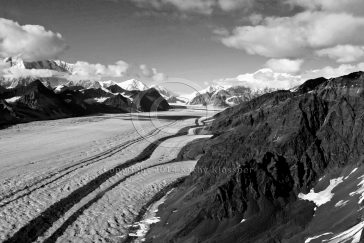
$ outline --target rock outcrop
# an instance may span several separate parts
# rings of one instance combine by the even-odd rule
[[[171,108],[170,107],[168,103],[159,93],[156,89],[152,88],[139,92],[135,95],[133,97],[133,102],[137,109],[141,111],[166,111]]]

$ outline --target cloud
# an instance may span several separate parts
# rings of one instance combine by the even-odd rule
[[[214,82],[215,84],[222,85],[239,85],[243,86],[248,87],[254,90],[262,90],[266,88],[279,89],[288,89],[295,86],[299,85],[302,81],[301,75],[292,75],[287,73],[283,73],[275,72],[272,69],[266,68],[257,71],[253,73],[247,73],[236,76],[238,77],[216,80]]]
[[[247,73],[239,75],[233,78],[225,78],[213,81],[213,83],[218,85],[225,86],[236,86],[238,85],[248,87],[254,90],[262,90],[266,88],[279,89],[290,89],[299,85],[310,79],[322,77],[329,78],[337,77],[349,74],[353,72],[364,70],[364,62],[354,65],[348,64],[344,64],[334,67],[329,66],[319,69],[310,70],[302,72],[298,74],[294,75],[288,73],[280,72],[276,72],[269,68],[260,69],[253,73]]]
[[[286,59],[271,59],[267,61],[265,65],[269,68],[276,72],[287,73],[295,73],[299,71],[300,71],[301,65],[302,65],[304,61],[301,59],[294,60]]]
[[[249,8],[253,7],[253,1],[251,0],[220,0],[218,1],[217,2],[218,6],[224,11],[233,11],[239,9],[245,8]]]
[[[98,64],[94,64],[82,61],[79,61],[72,65],[72,70],[71,74],[67,78],[71,80],[104,80],[113,79],[116,81],[123,81],[134,78],[146,82],[160,82],[164,81],[169,78],[163,73],[158,72],[156,68],[151,68],[144,64],[138,66],[136,65],[126,63],[125,61],[119,60],[115,64],[109,65]]]
[[[330,58],[335,60],[340,63],[344,63],[355,62],[363,59],[364,57],[364,46],[343,45],[339,45],[337,46],[316,51],[316,54],[321,57],[326,56]]]
[[[317,12],[306,11],[290,17],[266,17],[259,25],[251,26],[244,26],[236,27],[230,35],[221,38],[221,42],[225,45],[229,47],[245,50],[249,54],[275,58],[294,58],[301,57],[309,53],[313,50],[326,48],[338,45],[350,44],[357,45],[364,44],[364,35],[360,35],[364,30],[364,18],[345,13]]]
[[[0,56],[4,57],[13,56],[19,56],[28,61],[50,59],[56,58],[68,48],[61,34],[46,30],[43,26],[35,25],[19,25],[18,23],[8,19],[0,18]]]
[[[360,0],[286,0],[286,3],[297,6],[300,6],[310,10],[318,10],[334,12],[344,12],[356,14],[363,14],[364,12],[364,1]]]
[[[88,80],[97,81],[107,81],[105,80],[123,81],[131,79],[137,79],[143,82],[150,83],[167,81],[169,77],[165,74],[160,72],[155,68],[151,68],[146,65],[140,65],[128,64],[127,62],[120,60],[113,64],[109,65],[99,64],[101,63],[94,64],[83,61],[78,61],[72,64],[70,63],[67,64],[69,72],[65,72],[48,69],[27,69],[19,65],[10,66],[10,63],[5,61],[5,59],[0,59],[0,80],[2,76],[6,79],[21,78],[33,77],[38,78],[55,78],[66,79],[72,81]]]
[[[200,14],[209,15],[213,13],[217,9],[228,12],[233,11],[244,8],[249,8],[253,5],[253,0],[181,0],[130,0],[140,7],[147,7],[155,9],[160,10],[170,7],[174,8],[182,12],[189,13],[196,13]]]
[[[56,77],[58,74],[58,72],[56,71],[45,69],[25,69],[17,67],[13,67],[6,69],[4,69],[3,72],[2,76],[7,79],[12,79],[28,77],[47,78],[52,77]]]
[[[91,64],[87,62],[79,61],[76,62],[76,63],[72,65],[72,76],[78,77],[81,79],[89,79],[98,80],[103,78],[104,77],[108,77],[113,78],[120,77],[124,76],[126,72],[130,65],[123,61],[117,61],[115,64],[111,65],[95,64]]]
[[[261,23],[264,18],[263,17],[261,14],[253,14],[248,17],[249,22],[253,25],[257,25]]]
[[[337,67],[327,66],[323,68],[319,69],[311,70],[307,71],[302,74],[302,79],[305,80],[320,77],[330,78],[337,77],[349,74],[353,72],[362,71],[364,70],[364,62],[359,63],[354,65],[350,64],[342,64]]]

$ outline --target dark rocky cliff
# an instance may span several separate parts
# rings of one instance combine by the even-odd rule
[[[265,94],[246,103],[226,110],[216,116],[210,128],[214,135],[209,147],[198,162],[194,171],[180,187],[173,192],[161,210],[162,221],[154,226],[148,235],[148,242],[303,242],[308,235],[321,233],[318,229],[329,231],[333,234],[341,232],[360,222],[363,214],[357,207],[337,208],[329,204],[318,208],[313,202],[298,199],[298,193],[306,193],[313,187],[326,187],[331,177],[345,174],[349,168],[360,166],[364,160],[364,73],[358,72],[345,76],[328,80],[322,78],[308,81],[298,88],[296,92],[281,91]],[[331,222],[336,228],[324,229],[325,221],[329,222],[329,212],[344,214],[338,209],[345,210],[345,222]],[[343,185],[347,186],[345,193],[346,197],[356,189],[358,176],[349,182],[349,178]],[[325,180],[319,181],[325,175]]]

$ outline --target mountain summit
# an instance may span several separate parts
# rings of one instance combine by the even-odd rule
[[[144,91],[148,89],[148,86],[146,85],[142,82],[136,79],[131,79],[117,84],[124,89],[129,91],[136,90],[140,91]]]

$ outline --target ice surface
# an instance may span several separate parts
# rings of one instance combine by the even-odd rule
[[[90,181],[106,173],[116,166],[136,157],[153,141],[174,134],[183,127],[195,125],[195,118],[178,119],[178,116],[194,116],[204,114],[202,110],[179,110],[160,113],[156,116],[151,116],[147,113],[108,115],[75,118],[47,121],[35,122],[13,126],[0,131],[0,184],[0,241],[7,239],[50,207],[68,196],[78,188],[87,187]],[[149,158],[116,173],[94,190],[78,201],[63,215],[55,215],[56,219],[36,240],[40,242],[46,239],[63,227],[62,233],[56,239],[61,242],[71,240],[78,242],[116,241],[128,234],[128,228],[144,204],[164,187],[179,178],[188,175],[194,168],[196,161],[172,162],[182,147],[195,139],[208,136],[192,135],[184,135],[165,140],[156,148]],[[144,224],[148,224],[157,219],[150,218]],[[177,120],[170,119],[175,116]]]

